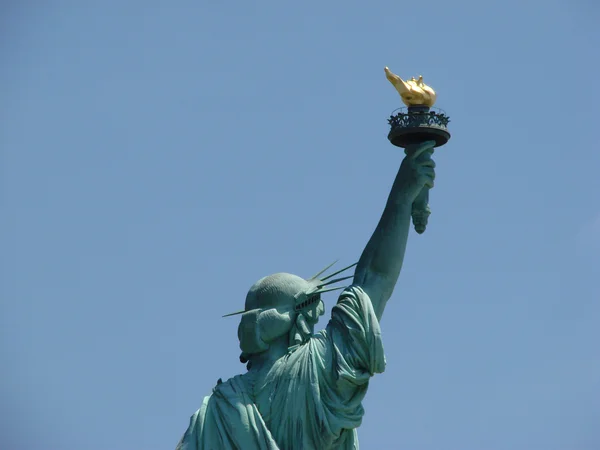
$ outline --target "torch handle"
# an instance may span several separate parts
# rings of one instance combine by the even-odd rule
[[[428,218],[431,213],[431,210],[429,206],[429,187],[424,187],[412,204],[411,214],[414,228],[418,234],[422,234],[426,229],[428,222]],[[411,153],[411,148],[409,147],[405,149],[405,154],[408,155]]]
[[[431,213],[430,208],[428,204],[429,200],[429,187],[424,187],[413,203],[411,213],[412,218],[415,231],[419,234],[422,234],[425,230],[428,222],[428,218]]]

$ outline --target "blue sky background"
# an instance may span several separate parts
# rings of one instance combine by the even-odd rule
[[[599,6],[591,0],[374,2],[188,1],[133,1],[9,2],[3,4],[0,25],[1,278],[0,283],[0,448],[11,450],[45,449],[68,450],[174,449],[190,418],[219,378],[227,378],[245,370],[238,360],[237,318],[221,319],[222,314],[241,309],[247,289],[261,276],[282,271],[308,276],[338,257],[347,265],[357,260],[377,222],[403,154],[387,142],[387,116],[402,104],[382,71],[386,65],[404,78],[420,74],[439,92],[438,103],[451,117],[452,141],[434,154],[438,165],[429,228],[422,237],[412,232],[400,281],[382,321],[388,363],[386,372],[372,380],[359,437],[363,449],[460,450],[592,450],[600,448],[600,159],[598,131]],[[336,300],[332,293],[326,299],[329,308]]]

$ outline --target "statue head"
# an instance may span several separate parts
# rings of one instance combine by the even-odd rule
[[[355,265],[353,264],[322,279],[317,278],[331,266],[329,266],[310,279],[305,279],[289,273],[278,273],[262,278],[253,285],[247,293],[244,310],[228,315],[243,314],[238,329],[238,336],[242,352],[240,358],[241,362],[245,363],[250,360],[252,356],[266,352],[275,341],[285,340],[288,347],[304,343],[309,339],[319,318],[324,312],[324,304],[321,298],[322,293],[342,288],[344,287],[324,288],[329,285],[352,277],[351,276],[325,281],[335,275]]]
[[[301,344],[312,334],[313,328],[324,311],[324,306],[319,293],[309,295],[315,285],[299,276],[286,273],[278,273],[261,279],[251,287],[246,297],[245,308],[238,330],[243,363],[252,355],[268,351],[271,342],[288,335],[289,345]]]

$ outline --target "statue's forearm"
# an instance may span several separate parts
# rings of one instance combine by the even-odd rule
[[[386,304],[392,293],[400,273],[405,252],[410,225],[411,215],[411,203],[406,197],[403,180],[400,171],[397,175],[382,216],[374,232],[360,258],[355,273],[354,284],[361,286],[367,293],[371,299],[378,319],[381,319]]]

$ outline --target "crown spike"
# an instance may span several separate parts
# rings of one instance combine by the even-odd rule
[[[339,287],[335,287],[326,289],[321,289],[315,292],[314,294],[321,294],[337,290],[345,289],[348,286],[337,286]]]
[[[248,311],[244,310],[240,310],[242,311],[239,311],[232,313],[227,314],[222,316],[224,319],[224,317],[228,317],[230,316],[242,314]]]
[[[324,281],[329,279],[336,275],[340,274],[340,273],[357,265],[359,263],[357,262],[355,263],[350,265],[329,275],[323,278],[321,281]]]
[[[346,280],[354,277],[354,275],[350,275],[350,276],[343,277],[331,280],[318,286],[319,288],[336,283],[340,281]]]
[[[309,281],[311,281],[315,279],[321,275],[334,265],[340,260],[338,259],[336,260],[327,266],[323,269],[308,280]]]

